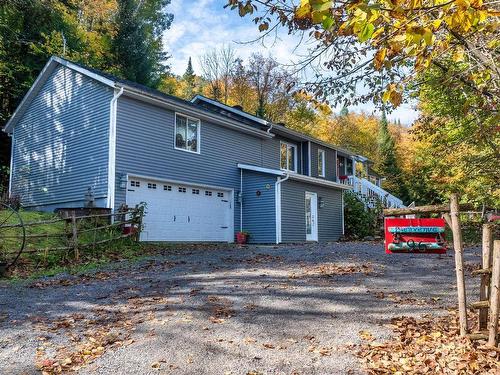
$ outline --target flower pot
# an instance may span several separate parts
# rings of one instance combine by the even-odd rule
[[[238,232],[236,235],[236,240],[238,244],[245,244],[247,243],[248,235],[245,233]]]

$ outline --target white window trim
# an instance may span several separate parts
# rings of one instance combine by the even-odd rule
[[[283,141],[280,141],[280,151],[279,149],[280,155],[280,170],[285,171],[297,173],[297,156],[298,148],[296,144],[291,143]],[[293,148],[294,148],[295,155],[294,160],[294,168],[293,170],[285,168],[281,168],[281,149],[282,145],[287,145],[287,147],[290,146]],[[288,165],[288,156],[286,159]],[[288,152],[288,147],[287,149],[287,154]]]
[[[326,159],[326,154],[324,150],[322,149],[318,149],[318,176],[321,177],[325,177],[326,175],[326,162],[325,157]],[[322,171],[321,175],[319,169],[320,167],[320,162],[319,164],[320,154],[322,154],[321,165],[322,168],[321,173]]]
[[[178,150],[191,153],[194,154],[200,154],[201,148],[201,123],[200,119],[190,116],[186,115],[182,113],[175,112],[174,121],[174,128],[173,145],[175,150]],[[198,123],[197,130],[197,150],[195,151],[190,150],[182,148],[176,146],[177,122],[177,116],[181,116],[186,118],[188,120],[193,120],[197,122]],[[187,126],[187,121],[186,124]]]

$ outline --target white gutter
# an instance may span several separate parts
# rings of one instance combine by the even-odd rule
[[[116,126],[117,106],[117,102],[118,98],[122,95],[124,91],[123,87],[117,92],[115,89],[115,93],[110,103],[110,115],[109,138],[108,161],[108,182],[107,205],[108,208],[114,209],[115,188],[115,171],[116,149]]]
[[[276,182],[275,185],[275,205],[276,225],[276,242],[277,244],[281,243],[282,239],[281,228],[281,184],[289,179],[290,175],[286,173],[285,178],[281,179],[283,178],[278,177]]]

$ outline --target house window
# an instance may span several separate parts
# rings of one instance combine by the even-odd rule
[[[325,177],[326,164],[325,155],[325,151],[320,149],[318,149],[318,176],[321,177]]]
[[[134,187],[140,187],[140,182],[138,181],[131,181],[131,186]]]
[[[182,193],[186,193],[186,188],[184,187],[180,187],[179,186],[178,191]]]
[[[199,194],[199,189],[192,189],[192,194],[200,195]]]
[[[156,189],[156,183],[148,183],[148,188],[151,189]]]
[[[284,142],[281,142],[280,149],[280,169],[289,171],[296,172],[297,160],[297,147],[296,145]]]
[[[224,197],[224,193],[220,192],[218,192],[217,195],[217,197]]]
[[[205,191],[205,195],[208,196],[212,196],[212,191]]]
[[[200,121],[197,119],[178,114],[175,114],[175,148],[178,149],[195,153],[199,153],[200,127]]]
[[[346,161],[346,174],[349,175],[353,175],[353,160],[349,158]]]
[[[168,185],[165,185],[163,186],[164,190],[169,191],[173,190],[172,189],[172,186]]]

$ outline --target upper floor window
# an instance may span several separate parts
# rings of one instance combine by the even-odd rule
[[[197,119],[178,114],[175,114],[175,148],[195,153],[199,153],[200,135],[200,121]]]
[[[325,177],[326,164],[325,155],[325,151],[320,149],[318,149],[318,176],[321,177]]]
[[[280,169],[285,170],[296,172],[297,170],[297,147],[296,145],[284,142],[281,142],[280,149]]]

